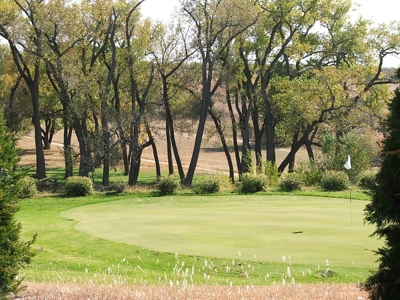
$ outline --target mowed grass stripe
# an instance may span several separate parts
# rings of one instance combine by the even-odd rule
[[[79,221],[75,226],[76,229],[96,237],[124,243],[158,251],[194,255],[238,259],[256,259],[260,261],[282,262],[283,256],[295,263],[347,266],[374,267],[376,258],[372,251],[381,246],[382,242],[369,237],[374,228],[363,224],[363,211],[367,202],[353,200],[350,206],[349,200],[329,198],[289,196],[232,195],[213,197],[192,196],[188,197],[183,196],[163,197],[156,200],[148,198],[108,202],[78,207],[62,212],[62,217]]]

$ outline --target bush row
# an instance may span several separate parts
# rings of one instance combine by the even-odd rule
[[[278,186],[284,191],[290,191],[301,190],[304,186],[319,185],[325,190],[330,191],[339,191],[347,189],[350,183],[348,175],[344,172],[340,171],[329,171],[316,176],[316,172],[295,172],[283,174],[279,179],[274,175],[271,180],[267,175],[261,174],[246,173],[242,175],[240,186],[240,191],[244,193],[253,193],[267,190],[268,186]],[[227,176],[218,174],[216,175],[202,175],[194,187],[194,192],[198,194],[207,194],[219,192],[223,185],[229,185],[229,180]],[[87,196],[94,192],[93,184],[90,178],[77,176],[72,176],[67,179],[64,191],[65,195],[69,197]],[[174,194],[181,186],[179,178],[173,175],[159,179],[156,187],[161,194]],[[30,198],[37,194],[37,180],[31,177],[23,177],[19,182],[18,187],[20,198]],[[375,185],[375,173],[371,171],[367,171],[361,175],[358,184],[361,188],[370,189]],[[122,183],[115,183],[104,190],[117,194],[125,190],[126,184]]]

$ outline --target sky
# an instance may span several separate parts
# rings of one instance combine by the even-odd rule
[[[360,5],[357,10],[352,12],[355,19],[358,15],[362,15],[364,18],[371,19],[376,23],[384,23],[396,20],[400,20],[400,16],[398,8],[399,0],[357,0],[359,1],[352,1]],[[141,8],[142,14],[147,17],[150,17],[155,20],[159,20],[165,22],[169,20],[174,8],[179,4],[179,0],[146,0],[142,3]],[[388,57],[385,62],[385,66],[400,67],[400,58]]]

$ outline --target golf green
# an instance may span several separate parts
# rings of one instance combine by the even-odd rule
[[[374,252],[383,242],[368,236],[374,231],[372,226],[363,224],[363,211],[367,202],[347,199],[289,196],[239,195],[231,196],[176,196],[115,201],[78,207],[62,212],[60,216],[77,222],[74,228],[87,234],[105,239],[137,246],[158,251],[193,255],[264,261],[281,261],[329,266],[353,266],[373,267],[377,264]]]

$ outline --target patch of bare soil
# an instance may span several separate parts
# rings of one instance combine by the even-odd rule
[[[339,300],[343,299],[366,300],[368,295],[363,292],[355,285],[341,285],[337,284],[331,285],[327,284],[315,285],[300,285],[296,284],[281,286],[251,286],[241,287],[235,286],[231,287],[213,286],[185,286],[177,287],[155,286],[131,286],[109,285],[99,285],[57,284],[35,283],[28,283],[28,288],[17,297],[21,300],[39,300],[43,299],[50,300],[55,299],[59,300],[80,299],[101,300],[99,299],[159,300],[179,299],[192,300],[209,300],[213,299],[224,300],[257,300],[261,299],[276,300],[280,299],[303,300]]]
[[[228,163],[220,142],[217,138],[203,139],[199,158],[196,170],[201,173],[221,171],[222,172],[229,172]],[[62,154],[62,145],[63,141],[62,132],[58,132],[55,136],[50,150],[45,150],[45,161],[47,167],[64,167],[64,160]],[[32,135],[22,137],[18,142],[18,147],[22,149],[21,159],[19,165],[36,167],[35,150],[35,146],[34,139]],[[180,156],[183,165],[187,171],[193,151],[194,143],[194,135],[182,134],[176,137]],[[167,146],[166,139],[162,136],[156,138],[157,151],[162,169],[167,169]],[[147,147],[143,152],[142,157],[142,169],[154,170],[155,166],[153,151],[151,147]],[[287,148],[280,148],[276,150],[277,162],[280,163],[285,157],[290,150]],[[297,156],[301,161],[307,159],[307,155],[305,150],[300,150]],[[73,146],[78,147],[77,139],[73,139]],[[232,152],[232,158],[234,161],[234,156]]]

